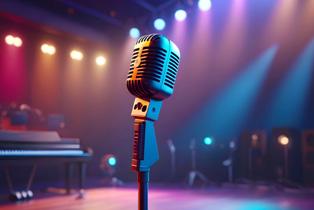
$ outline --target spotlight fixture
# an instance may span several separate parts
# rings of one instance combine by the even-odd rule
[[[102,159],[101,161],[100,168],[111,175],[113,175],[115,173],[115,169],[117,165],[117,159],[115,155],[111,154],[105,154]]]
[[[198,2],[198,6],[201,11],[208,11],[211,7],[212,5],[211,0],[199,0]]]
[[[70,57],[74,60],[82,60],[83,58],[83,53],[77,50],[72,50],[70,54]]]
[[[117,161],[115,156],[110,156],[110,158],[109,156],[107,160],[108,164],[109,165],[113,167],[116,166]]]
[[[5,42],[9,45],[13,45],[14,43],[14,37],[11,35],[7,35],[5,38]]]
[[[22,42],[21,38],[17,37],[15,37],[14,45],[17,47],[18,47],[22,46]]]
[[[166,24],[165,20],[161,18],[158,18],[154,20],[154,26],[156,30],[161,31],[165,28]]]
[[[259,143],[259,138],[258,134],[254,133],[251,135],[251,146],[254,148],[258,147]]]
[[[210,137],[205,137],[203,141],[205,145],[209,146],[209,145],[213,144],[213,139]]]
[[[186,11],[181,9],[180,9],[176,11],[175,14],[175,19],[178,21],[184,21],[186,19],[187,15]]]
[[[102,66],[106,64],[107,61],[105,57],[100,55],[101,56],[97,56],[95,60],[95,61],[98,66]]]
[[[100,168],[103,172],[105,176],[105,177],[110,178],[108,179],[103,181],[109,181],[109,184],[113,186],[119,186],[123,184],[122,180],[121,180],[115,176],[117,165],[117,159],[115,155],[111,154],[105,154],[101,160],[100,167]]]
[[[5,38],[5,42],[9,45],[11,45],[17,47],[21,47],[23,42],[22,43],[22,39],[21,38],[16,36],[16,37],[12,35],[7,35]]]
[[[56,48],[52,45],[50,45],[46,43],[45,43],[41,45],[41,51],[45,54],[51,55],[55,54],[56,50]]]
[[[129,33],[130,37],[135,39],[139,37],[140,35],[140,30],[138,28],[134,27],[130,29]]]
[[[278,136],[278,143],[284,146],[288,145],[289,143],[289,137],[285,135],[282,135]]]

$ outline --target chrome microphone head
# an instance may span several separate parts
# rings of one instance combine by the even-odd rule
[[[137,41],[134,48],[131,60],[130,69],[127,78],[127,87],[130,93],[139,98],[146,100],[148,99],[163,100],[173,94],[177,74],[180,60],[180,52],[177,46],[165,36],[157,34],[151,34],[140,37]]]

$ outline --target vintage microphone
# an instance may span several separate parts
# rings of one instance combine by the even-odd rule
[[[157,34],[151,34],[140,37],[137,41],[135,45],[127,78],[127,87],[130,93],[136,96],[131,114],[134,118],[134,133],[133,152],[131,165],[133,170],[137,171],[138,175],[138,210],[148,210],[148,187],[150,167],[159,159],[158,150],[154,128],[154,123],[158,118],[162,105],[162,101],[172,95],[179,65],[180,57],[180,52],[177,46],[165,36]]]

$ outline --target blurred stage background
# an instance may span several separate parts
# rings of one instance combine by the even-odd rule
[[[228,182],[228,162],[222,163],[232,156],[235,160],[233,165],[234,181],[244,179],[276,182],[282,176],[284,168],[284,146],[279,144],[277,138],[282,135],[289,139],[289,175],[289,180],[306,187],[313,185],[314,165],[313,139],[314,131],[314,88],[313,84],[314,58],[314,0],[211,0],[209,8],[200,9],[197,0],[135,0],[97,1],[69,0],[35,1],[2,0],[0,4],[0,108],[6,111],[22,104],[41,110],[43,119],[28,124],[22,129],[45,129],[52,114],[64,117],[65,127],[59,130],[63,136],[80,138],[82,147],[90,147],[93,151],[93,159],[89,162],[87,170],[87,181],[104,178],[100,165],[103,154],[113,154],[116,158],[115,176],[127,183],[135,181],[135,175],[130,169],[133,130],[130,114],[134,98],[126,89],[126,78],[133,48],[138,34],[163,33],[177,44],[181,51],[181,61],[174,95],[165,102],[156,129],[161,160],[152,168],[151,181],[157,183],[171,182],[184,184],[191,168],[191,139],[195,140],[197,169],[215,183]],[[63,166],[43,165],[36,176],[35,183],[53,183],[63,179]],[[171,155],[169,146],[171,139],[176,149],[176,173],[171,175]],[[12,128],[3,116],[1,129]],[[43,45],[49,44],[48,54],[43,53]],[[179,9],[184,10],[186,15],[178,13],[176,19],[174,14]],[[154,27],[155,18],[162,18],[165,22],[160,21],[155,24],[159,30]],[[21,42],[14,46],[14,38],[19,37]],[[0,186],[5,186],[5,179],[1,177]],[[75,49],[76,55],[71,58],[70,52]],[[248,171],[250,163],[255,166]]]

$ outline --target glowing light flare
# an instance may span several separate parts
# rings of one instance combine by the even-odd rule
[[[158,18],[154,21],[154,25],[155,29],[160,31],[164,29],[166,27],[166,23],[164,19],[160,18]]]
[[[105,57],[103,56],[97,56],[95,60],[95,61],[98,66],[104,66],[105,65],[107,61]]]
[[[77,50],[72,50],[70,54],[70,57],[74,60],[82,60],[83,58],[84,57],[82,52]]]
[[[117,162],[116,158],[113,156],[112,156],[108,158],[107,161],[110,166],[115,166]]]
[[[205,137],[203,141],[205,145],[211,145],[213,143],[213,139],[210,137]]]
[[[210,10],[211,6],[212,6],[212,4],[211,0],[199,0],[198,2],[198,6],[201,11],[205,11],[205,12],[209,10]]]
[[[23,43],[21,39],[22,38],[16,37],[15,38],[14,44],[17,48],[18,47],[22,46],[22,42]]]
[[[5,42],[9,45],[13,45],[14,43],[14,37],[11,35],[7,35],[5,38]]]
[[[41,45],[41,51],[45,54],[51,55],[55,54],[56,50],[56,48],[52,45],[50,45],[46,43],[45,43]]]
[[[278,143],[282,145],[284,145],[284,146],[289,144],[289,137],[288,137],[285,135],[280,135],[278,138]]]
[[[253,133],[255,134],[252,134],[251,138],[252,142],[251,140],[251,144],[253,147],[257,147],[258,145],[259,138],[257,134]]]
[[[23,43],[21,38],[17,36],[16,37],[12,35],[7,35],[5,38],[5,42],[9,45],[11,45],[17,47],[21,47]]]
[[[178,21],[184,21],[186,19],[187,15],[186,11],[181,9],[179,11],[178,9],[175,13],[175,19]]]
[[[134,27],[132,28],[131,28],[129,32],[129,36],[135,39],[139,37],[140,35],[140,30],[138,28]]]

